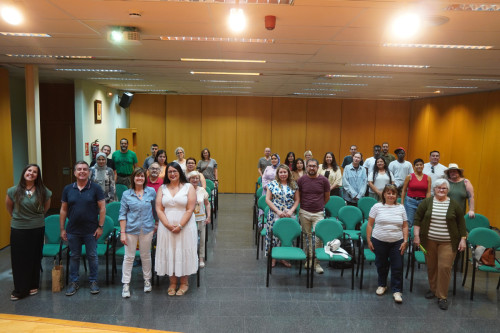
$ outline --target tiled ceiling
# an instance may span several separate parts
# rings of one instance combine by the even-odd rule
[[[296,0],[289,4],[277,4],[280,0],[241,0],[238,5],[245,11],[248,22],[247,29],[239,34],[231,33],[227,26],[229,10],[237,5],[234,0],[167,1],[153,0],[136,1],[86,0],[13,0],[0,3],[13,3],[21,8],[26,17],[24,24],[15,27],[0,21],[0,32],[33,32],[51,34],[51,38],[0,36],[0,65],[10,70],[13,75],[23,76],[25,64],[38,64],[41,82],[62,82],[78,79],[90,79],[99,84],[122,90],[125,82],[108,78],[127,79],[126,90],[142,92],[214,95],[289,96],[335,98],[411,99],[500,89],[500,2],[442,1],[368,1]],[[493,46],[487,50],[471,50],[383,47],[385,42],[395,42],[388,32],[388,24],[397,13],[405,9],[422,10],[425,23],[419,36],[404,43],[479,45]],[[139,33],[140,41],[116,46],[108,41],[108,32],[111,26],[135,27]],[[273,43],[257,43],[218,41],[161,41],[160,36],[273,39]],[[181,62],[179,58],[200,58],[266,60],[266,63]],[[6,54],[88,56],[93,59],[24,58],[8,56]],[[116,69],[125,71],[121,73],[69,72],[55,71],[63,68]],[[190,71],[211,72],[259,72],[260,76],[232,75],[193,75]],[[361,66],[355,64],[426,65],[426,68],[405,68]],[[276,15],[276,29],[265,30],[264,19],[266,15]],[[467,10],[482,5],[491,10]],[[132,17],[129,13],[138,13],[141,17]],[[209,80],[230,81],[226,82],[206,82]]]

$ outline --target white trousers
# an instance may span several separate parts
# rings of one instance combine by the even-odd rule
[[[151,245],[154,231],[149,232],[151,233],[144,234],[141,229],[141,234],[126,234],[126,241],[128,245],[125,245],[125,253],[122,268],[122,283],[130,283],[131,278],[131,274],[136,253],[137,242],[139,241],[139,248],[144,279],[149,281],[152,277]]]

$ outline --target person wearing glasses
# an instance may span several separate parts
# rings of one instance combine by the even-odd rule
[[[311,233],[317,222],[318,222],[324,218],[323,211],[326,204],[330,198],[330,184],[327,178],[318,173],[319,162],[313,158],[307,161],[306,166],[306,174],[299,179],[298,178],[297,184],[299,188],[300,207],[299,214],[299,219],[302,226],[303,230],[307,235],[309,242],[306,242],[307,251],[309,251],[309,257],[312,258]],[[316,273],[320,274],[324,273],[322,268],[317,261],[314,266]],[[321,242],[317,238],[316,243],[316,248],[319,248],[323,246]],[[306,263],[306,268],[312,267],[312,262]]]
[[[442,178],[446,178],[445,176],[445,172],[446,168],[445,166],[439,163],[440,159],[440,152],[436,150],[430,152],[430,162],[424,164],[423,173],[430,177],[431,179],[431,194],[433,194],[432,189],[433,186],[436,180]]]
[[[175,150],[175,154],[177,157],[177,159],[172,162],[174,162],[178,163],[182,169],[183,172],[186,173],[186,167],[185,152],[183,148],[181,147],[177,147]]]
[[[189,290],[188,279],[189,275],[196,273],[198,269],[197,238],[197,226],[194,211],[196,203],[196,193],[194,188],[188,181],[178,162],[170,162],[167,167],[167,173],[163,185],[159,188],[156,198],[156,211],[160,221],[157,234],[157,245],[155,261],[155,270],[159,276],[169,275],[170,284],[167,292],[168,296],[182,296]],[[180,285],[177,289],[178,280],[180,280]]]
[[[464,251],[466,248],[466,231],[464,215],[463,211],[458,202],[448,197],[450,186],[449,182],[445,179],[438,179],[434,185],[434,196],[424,199],[418,207],[414,217],[414,243],[418,248],[421,244],[426,250],[427,254],[425,257],[428,275],[428,279],[430,288],[424,296],[428,299],[438,298],[438,305],[440,309],[444,310],[448,309],[447,297],[453,264],[458,251]]]

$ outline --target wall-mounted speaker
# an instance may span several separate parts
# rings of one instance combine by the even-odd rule
[[[133,99],[134,94],[129,92],[125,92],[122,94],[122,98],[121,96],[119,104],[122,108],[128,108],[130,105]]]

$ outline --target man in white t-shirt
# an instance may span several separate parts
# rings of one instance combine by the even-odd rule
[[[400,195],[405,180],[407,176],[413,173],[413,168],[411,163],[405,160],[405,155],[406,153],[404,147],[399,147],[393,152],[397,155],[397,159],[389,164],[389,170],[394,176],[394,182],[398,189],[398,194]]]
[[[427,175],[431,178],[432,183],[431,188],[431,193],[433,196],[433,185],[435,181],[441,178],[446,178],[444,172],[447,168],[443,165],[439,163],[440,159],[440,152],[436,150],[430,152],[430,161],[429,163],[425,163],[424,166],[423,173]]]

